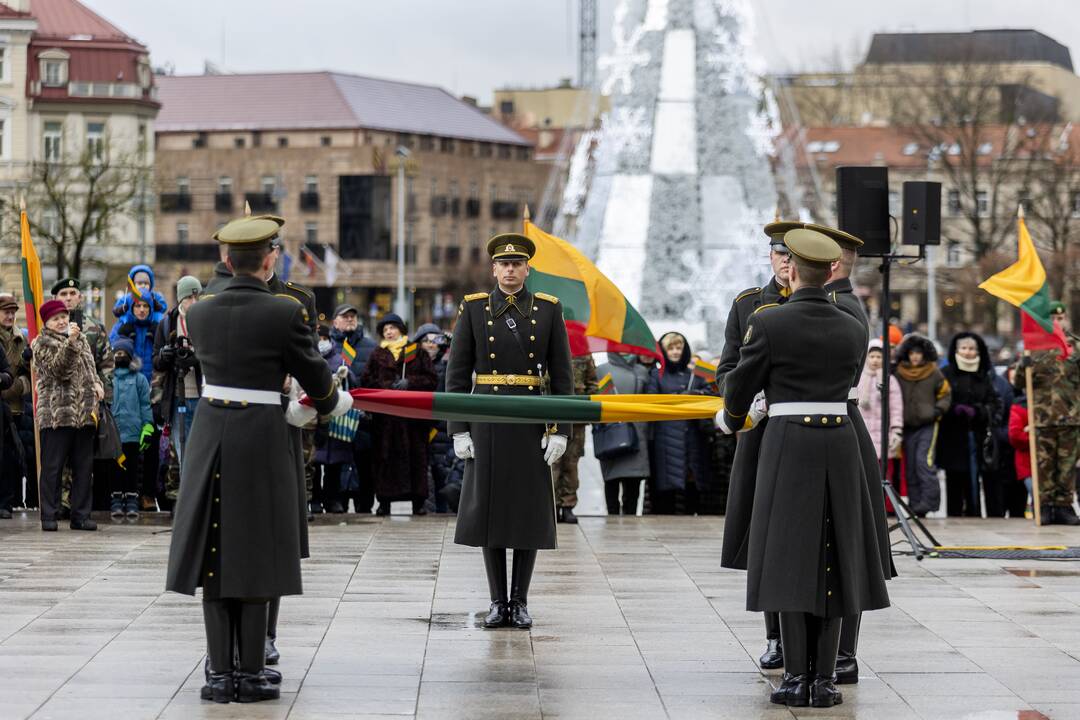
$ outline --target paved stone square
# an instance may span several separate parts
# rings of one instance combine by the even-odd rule
[[[1080,718],[1080,563],[896,558],[901,576],[889,584],[894,607],[866,615],[860,652],[861,684],[844,687],[845,704],[829,710],[791,710],[768,704],[767,693],[780,674],[756,670],[764,638],[761,618],[744,610],[744,574],[718,568],[723,518],[583,518],[580,526],[559,526],[560,550],[541,553],[530,599],[535,629],[486,631],[476,626],[488,602],[480,551],[454,545],[452,518],[349,518],[349,524],[312,526],[313,558],[304,562],[305,595],[284,600],[278,644],[285,678],[280,702],[216,705],[199,701],[204,644],[199,601],[162,592],[169,537],[162,526],[104,524],[100,532],[42,534],[33,515],[0,522],[0,718],[138,719],[245,718],[302,720],[380,717],[455,718],[727,718],[858,717],[886,720],[913,718]],[[1080,531],[1009,520],[933,520],[928,525],[944,544],[1080,544]]]

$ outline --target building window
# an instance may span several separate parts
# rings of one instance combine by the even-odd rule
[[[62,149],[62,123],[58,121],[50,121],[44,123],[44,130],[43,134],[44,146],[44,158],[46,162],[53,163],[57,163],[61,161]]]
[[[233,204],[232,195],[233,186],[231,177],[227,176],[219,176],[218,180],[217,191],[215,195],[215,210],[218,212],[228,212],[232,211]]]
[[[888,196],[888,202],[889,214],[893,217],[899,217],[902,211],[900,204],[899,192],[893,191],[889,191]]]
[[[62,86],[64,83],[65,68],[66,62],[59,60],[45,60],[43,67],[43,85],[51,87]]]
[[[47,208],[42,215],[42,228],[45,234],[50,236],[55,237],[59,234],[60,225],[58,211],[54,208]]]
[[[960,243],[953,241],[955,242],[949,242],[946,249],[946,265],[949,267],[958,267],[961,263],[961,254]]]
[[[989,216],[990,212],[988,191],[976,191],[976,206],[977,212],[980,217],[984,217]]]
[[[262,193],[272,198],[276,189],[276,178],[273,176],[263,176],[261,179],[261,183]]]
[[[176,181],[177,193],[181,195],[190,195],[190,182],[188,177],[184,176],[177,176]]]
[[[433,151],[435,147],[435,140],[432,136],[426,135],[420,136],[419,145],[419,149],[422,151]]]
[[[137,151],[138,155],[141,159],[145,159],[147,155],[148,144],[147,125],[144,121],[138,124]]]
[[[105,122],[96,121],[87,123],[87,152],[90,158],[95,162],[99,162],[104,159],[105,151]]]
[[[246,146],[245,137],[235,137],[234,140],[234,147],[237,149],[242,149]]]
[[[1080,191],[1073,191],[1071,198],[1071,208],[1073,217],[1080,217]]]
[[[453,139],[447,138],[440,138],[440,152],[445,153],[454,153],[454,143]]]
[[[284,136],[278,136],[278,148],[284,148],[288,147],[288,138]]]
[[[305,243],[310,246],[314,246],[318,244],[318,224],[315,222],[305,222]]]
[[[218,194],[231,194],[233,185],[231,176],[219,176],[218,181]]]
[[[6,131],[8,127],[7,121],[3,119],[0,119],[0,158],[6,159],[10,156],[8,151],[9,145],[7,139]],[[2,210],[2,206],[0,206],[0,210]]]
[[[330,147],[332,143],[331,136],[321,136],[320,143],[322,147]]]
[[[304,193],[318,193],[319,189],[318,182],[318,175],[306,175],[304,181]]]
[[[189,228],[188,223],[178,222],[176,225],[176,233],[177,243],[182,245],[189,243]]]
[[[959,190],[949,190],[947,196],[947,204],[948,214],[951,216],[961,216],[962,210]]]
[[[1030,195],[1027,191],[1021,191],[1018,196],[1018,205],[1022,207],[1026,212],[1030,212],[1032,208],[1032,203]]]
[[[500,102],[499,110],[501,115],[508,116],[514,114],[514,105],[513,101],[507,101],[505,100]]]
[[[9,82],[8,71],[9,66],[8,59],[7,45],[0,45],[0,82]]]
[[[508,145],[498,145],[498,159],[511,159],[512,155],[512,146]]]

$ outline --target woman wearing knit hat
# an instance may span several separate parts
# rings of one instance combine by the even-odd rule
[[[91,472],[95,431],[95,413],[98,404],[104,397],[104,389],[96,373],[92,351],[77,325],[69,325],[68,310],[60,300],[51,300],[42,304],[39,312],[45,327],[32,344],[38,401],[37,417],[40,430],[41,464],[40,486],[41,522],[43,531],[56,531],[60,502],[60,479],[64,466],[69,463],[72,469],[71,512],[70,528],[77,530],[96,530],[96,524],[90,519],[91,503]]]

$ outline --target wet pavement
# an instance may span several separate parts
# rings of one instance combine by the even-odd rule
[[[843,688],[845,703],[828,711],[771,706],[766,695],[780,673],[758,671],[755,660],[764,647],[761,618],[744,610],[744,575],[718,568],[723,518],[583,518],[579,526],[559,526],[560,550],[540,553],[530,599],[535,629],[484,631],[477,624],[488,603],[480,551],[453,545],[453,520],[438,518],[355,519],[343,526],[323,519],[312,528],[313,558],[304,562],[305,595],[283,601],[278,644],[285,678],[281,700],[250,705],[216,705],[200,701],[204,640],[198,600],[162,592],[169,535],[153,524],[109,526],[96,533],[40,533],[34,515],[0,522],[0,718],[247,718],[304,720],[379,717],[458,718],[772,718],[813,717],[1026,719],[1080,717],[1080,562],[896,558],[901,576],[889,584],[894,607],[865,615],[860,651],[861,683]],[[1035,527],[1023,520],[928,521],[938,540],[947,545],[1080,544],[1080,529]]]

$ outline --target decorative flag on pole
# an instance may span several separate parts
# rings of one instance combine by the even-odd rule
[[[411,343],[406,346],[403,351],[403,360],[404,364],[408,364],[416,359],[418,350],[418,343]]]
[[[1025,224],[1022,205],[1018,214],[1018,261],[981,283],[979,287],[991,294],[1019,308],[1021,312],[1021,329],[1025,347],[1029,351],[1051,349],[1059,350],[1063,357],[1067,357],[1071,351],[1070,345],[1061,328],[1054,324],[1050,311],[1051,301],[1046,273]]]
[[[603,395],[614,394],[616,390],[613,381],[611,373],[608,373],[598,381],[598,386],[597,395]]]
[[[293,256],[287,252],[289,251],[283,251],[281,261],[281,268],[280,277],[283,283],[289,280],[293,263]]]
[[[25,207],[25,202],[21,201],[20,221],[21,225],[21,266],[26,320],[29,341],[32,342],[41,331],[42,326],[39,309],[44,300],[40,262],[31,238]]]
[[[704,380],[708,383],[714,382],[717,368],[717,366],[700,359],[695,359],[692,370],[693,375]]]
[[[663,363],[664,359],[657,346],[653,333],[642,317],[610,279],[576,248],[566,241],[542,231],[526,218],[524,222],[524,234],[535,242],[536,252],[530,263],[530,273],[526,283],[530,291],[552,294],[560,298],[573,356],[578,356],[596,352],[619,352],[651,356]]]
[[[342,354],[346,362],[346,364],[351,366],[355,360],[357,355],[356,351],[347,340],[343,341]]]
[[[332,247],[324,245],[324,272],[327,286],[333,286],[337,280],[338,270],[339,257]]]
[[[315,274],[317,268],[315,260],[310,250],[305,247],[301,247],[301,254],[305,264],[306,270],[306,275],[310,277]]]

